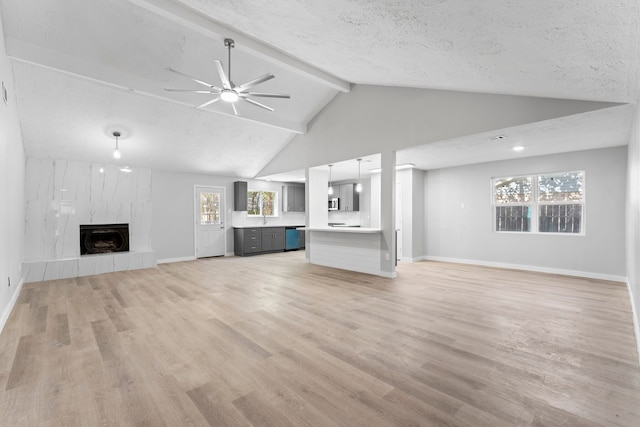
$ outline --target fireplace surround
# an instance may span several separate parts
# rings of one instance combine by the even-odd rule
[[[118,252],[125,252],[129,251],[129,224],[91,224],[87,225],[80,225],[80,254],[82,255]]]

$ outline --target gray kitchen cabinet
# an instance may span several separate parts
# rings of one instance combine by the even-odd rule
[[[306,245],[306,243],[305,230],[300,230],[299,233],[299,249],[305,249]]]
[[[339,192],[339,211],[359,211],[359,193],[355,191],[356,184],[351,183],[349,184],[343,184],[339,186],[340,191]]]
[[[234,228],[234,253],[238,256],[243,256],[262,252],[262,227],[255,227],[253,228]]]
[[[305,212],[305,187],[298,185],[286,185],[282,187],[282,212]]]
[[[234,211],[247,211],[247,192],[248,190],[246,181],[234,181]]]
[[[262,252],[284,251],[285,247],[286,236],[285,231],[285,227],[262,227]]]

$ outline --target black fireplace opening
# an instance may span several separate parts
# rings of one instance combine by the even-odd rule
[[[80,251],[81,255],[129,251],[129,224],[92,224],[88,225],[80,225]]]

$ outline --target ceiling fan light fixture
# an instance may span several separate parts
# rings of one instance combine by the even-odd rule
[[[235,103],[241,101],[248,103],[260,108],[273,112],[274,109],[257,101],[252,98],[261,97],[281,99],[290,99],[291,95],[276,93],[255,92],[249,91],[254,87],[276,77],[272,74],[268,73],[239,85],[233,84],[231,73],[231,50],[235,45],[233,39],[225,38],[224,43],[228,55],[227,60],[227,69],[226,73],[220,60],[214,60],[222,86],[220,87],[168,67],[167,70],[186,78],[207,88],[193,89],[165,88],[166,91],[174,92],[197,93],[215,96],[208,101],[195,107],[200,109],[219,101],[230,104],[235,115],[238,116],[238,110]]]
[[[233,103],[238,101],[239,100],[239,96],[237,92],[235,90],[231,89],[225,89],[221,91],[220,96],[220,97],[223,101]]]

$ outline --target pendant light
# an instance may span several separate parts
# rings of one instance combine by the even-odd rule
[[[362,159],[360,158],[357,159],[358,165],[358,181],[356,186],[355,191],[359,193],[362,192],[362,184],[360,180],[360,168]]]
[[[333,165],[334,164],[329,164],[329,180],[328,195],[333,195],[334,191],[332,186],[331,173]]]
[[[117,131],[115,131],[112,133],[116,140],[115,149],[113,153],[113,157],[116,159],[120,159],[121,157],[121,153],[118,146],[118,139],[121,135],[121,133]]]

